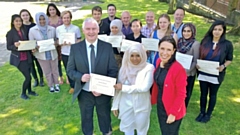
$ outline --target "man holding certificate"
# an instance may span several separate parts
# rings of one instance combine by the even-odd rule
[[[81,128],[84,135],[93,134],[93,111],[95,106],[99,122],[99,126],[101,131],[103,135],[111,134],[111,119],[110,114],[111,110],[111,96],[104,95],[89,89],[90,79],[90,73],[116,78],[118,71],[117,64],[113,53],[111,44],[100,40],[98,40],[98,36],[99,28],[98,23],[92,18],[87,18],[83,23],[82,27],[86,39],[78,43],[72,45],[68,62],[67,69],[68,76],[75,81],[75,84],[73,97],[73,101],[78,98],[79,107],[81,112]]]

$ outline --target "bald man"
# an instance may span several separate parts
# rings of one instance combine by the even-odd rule
[[[130,27],[131,16],[129,12],[128,11],[124,11],[123,13],[122,11],[121,20],[123,24],[122,31],[122,33],[126,36],[132,33],[131,26]]]
[[[156,26],[155,22],[154,24],[155,16],[154,12],[150,11],[149,10],[146,14],[145,19],[146,21],[146,25],[142,27],[141,32],[142,34],[148,38],[150,38],[151,33],[152,33]]]

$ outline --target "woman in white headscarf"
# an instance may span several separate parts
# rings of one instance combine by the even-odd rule
[[[35,56],[40,64],[41,67],[47,80],[49,88],[50,88],[50,93],[57,92],[59,92],[60,91],[58,78],[59,75],[58,70],[58,55],[56,49],[52,50],[43,52],[39,52],[37,49],[34,53],[34,57]],[[40,12],[35,15],[36,26],[32,27],[29,32],[29,40],[37,40],[37,41],[50,39],[54,40],[56,37],[56,32],[54,27],[48,25],[48,18],[46,14],[42,12]]]
[[[121,29],[122,31],[122,25],[123,27],[122,21],[118,19],[114,19],[116,20],[111,21],[110,26],[110,31],[111,29],[110,36],[122,36],[124,40],[125,36],[122,32]],[[115,58],[117,62],[119,69],[121,66],[123,54],[123,52],[120,52],[120,48],[113,47],[113,50]]]
[[[137,44],[129,47],[125,53],[123,58],[122,65],[119,72],[118,83],[114,86],[116,90],[113,102],[112,109],[114,115],[121,119],[120,126],[120,130],[126,134],[124,135],[134,135],[134,130],[137,130],[137,135],[147,135],[148,127],[149,129],[150,117],[151,106],[150,99],[150,88],[153,83],[153,78],[154,66],[147,63],[147,56],[145,50],[141,44]],[[117,114],[119,109],[119,115]]]

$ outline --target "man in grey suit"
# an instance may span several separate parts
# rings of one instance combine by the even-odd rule
[[[89,91],[89,87],[90,73],[94,73],[97,74],[116,78],[118,71],[118,67],[115,59],[113,54],[112,45],[106,42],[99,40],[98,37],[99,27],[97,22],[92,18],[87,18],[83,23],[82,28],[85,35],[85,40],[78,43],[72,45],[68,62],[67,68],[67,72],[70,78],[75,81],[75,85],[73,97],[73,102],[77,97],[80,109],[81,121],[82,130],[84,135],[93,135],[93,116],[94,106],[96,109],[98,119],[98,123],[101,131],[103,135],[111,134],[112,129],[111,128],[111,119],[110,115],[111,111],[111,97],[109,96],[100,94],[100,93]]]

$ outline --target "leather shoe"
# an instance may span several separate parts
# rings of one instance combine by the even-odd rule
[[[201,122],[204,123],[208,123],[206,122],[210,121],[211,116],[210,116],[206,114],[202,119]]]
[[[195,120],[198,122],[202,122],[201,121],[205,115],[206,114],[200,113],[196,118]]]
[[[31,92],[28,92],[28,94],[33,96],[37,96],[39,95],[35,92],[33,91],[29,91]]]
[[[26,94],[23,94],[22,93],[21,98],[25,100],[29,100],[30,99]]]

